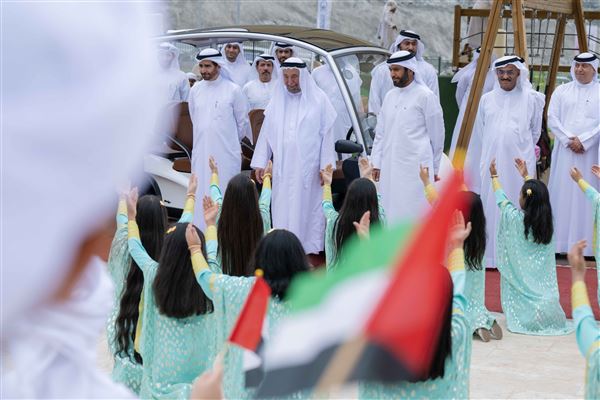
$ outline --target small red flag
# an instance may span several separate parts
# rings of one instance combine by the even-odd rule
[[[228,340],[231,343],[235,344],[251,351],[256,352],[258,346],[262,339],[262,329],[270,298],[271,290],[269,286],[262,277],[262,274],[257,273],[254,284],[241,311]]]
[[[441,320],[447,309],[451,285],[449,273],[441,265],[445,253],[453,214],[460,204],[462,179],[459,173],[455,171],[445,186],[435,207],[429,213],[423,224],[417,229],[409,244],[396,262],[390,284],[367,324],[365,333],[370,340],[387,348],[412,371],[420,375],[429,370],[441,328]]]

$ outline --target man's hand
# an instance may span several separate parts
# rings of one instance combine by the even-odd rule
[[[598,165],[593,165],[591,171],[592,169],[592,172],[596,177],[600,179],[600,166]]]
[[[135,220],[136,218],[137,212],[137,208],[138,196],[139,196],[137,187],[133,187],[129,192],[128,196],[127,197],[127,209],[128,219],[131,220]]]
[[[422,165],[419,165],[419,176],[423,184],[423,186],[426,186],[430,184],[429,172],[429,168]]]
[[[219,205],[212,200],[208,195],[203,198],[203,206],[205,223],[207,227],[209,226],[216,225],[216,220],[219,208]]]
[[[353,224],[356,230],[357,234],[361,240],[369,239],[370,233],[370,211],[366,211],[362,216],[359,222],[353,222]]]
[[[571,137],[573,138],[569,138],[570,143],[566,146],[574,152],[578,154],[581,154],[585,152],[585,150],[582,143],[581,142],[578,137]]]
[[[570,170],[570,175],[571,177],[576,183],[580,181],[579,180],[583,178],[582,175],[582,174],[576,167],[572,167]]]
[[[195,195],[196,191],[197,191],[198,181],[197,177],[193,172],[190,177],[190,179],[188,183],[187,196],[194,195]]]
[[[255,176],[257,181],[262,184],[263,180],[264,170],[263,168],[255,168]]]
[[[528,175],[528,171],[526,162],[522,159],[519,158],[515,158],[515,166],[517,169],[519,173],[523,178],[524,180]]]
[[[379,182],[380,178],[380,169],[378,168],[373,168],[372,174],[374,182]]]
[[[332,182],[333,168],[331,164],[327,164],[325,168],[324,169],[320,171],[321,180],[323,185],[331,185]]]
[[[218,167],[216,162],[213,156],[209,156],[209,167],[211,171],[211,174],[218,174]]]
[[[360,173],[360,177],[368,179],[373,180],[373,166],[366,157],[360,157],[358,161],[358,164]]]
[[[489,170],[490,172],[491,177],[495,177],[497,176],[496,161],[497,160],[493,159],[490,164]]]
[[[587,245],[586,240],[581,240],[574,244],[567,255],[569,263],[571,267],[572,277],[572,283],[579,281],[584,281],[586,271],[585,266],[585,260],[583,255],[583,251]]]

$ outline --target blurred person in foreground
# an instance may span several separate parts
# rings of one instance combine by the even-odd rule
[[[133,396],[125,387],[113,382],[97,365],[96,346],[112,304],[113,289],[104,263],[98,255],[106,255],[112,236],[111,215],[116,203],[116,188],[141,162],[141,157],[148,148],[156,120],[147,116],[157,115],[158,87],[147,84],[157,80],[156,46],[150,42],[149,10],[140,3],[12,3],[3,4],[3,23],[7,33],[3,38],[3,80],[2,165],[2,311],[1,315],[2,365],[2,398],[125,398]],[[44,58],[43,68],[35,61]]]

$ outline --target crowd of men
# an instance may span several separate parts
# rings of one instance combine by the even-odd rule
[[[310,66],[298,57],[292,45],[276,42],[270,52],[257,56],[251,66],[246,61],[242,43],[234,42],[222,45],[222,50],[204,49],[196,57],[201,78],[187,94],[187,76],[178,70],[176,48],[168,44],[161,45],[167,55],[160,60],[172,81],[169,100],[188,101],[194,129],[193,171],[200,177],[199,195],[207,194],[209,184],[208,157],[214,156],[220,167],[223,186],[240,170],[241,158],[240,140],[253,137],[247,112],[263,108],[265,118],[251,164],[260,183],[262,170],[269,159],[273,158],[273,226],[293,231],[301,240],[308,254],[323,251],[323,217],[319,206],[321,197],[319,171],[335,160],[334,142],[342,138],[351,124],[330,66],[325,64],[309,72]],[[411,30],[401,30],[389,48],[391,56],[372,70],[367,109],[378,117],[371,159],[385,210],[391,223],[420,214],[426,209],[426,201],[418,175],[419,167],[426,167],[435,181],[439,180],[445,133],[436,69],[423,58],[425,47],[420,35]],[[512,164],[515,157],[525,160],[531,171],[535,171],[537,143],[540,137],[545,96],[532,88],[527,67],[523,59],[513,54],[497,59],[493,56],[466,158],[465,167],[469,189],[481,195],[486,211],[489,244],[485,264],[492,267],[495,261],[494,242],[498,213],[490,180],[486,178],[487,166],[495,159],[510,199],[517,200],[521,181]],[[591,182],[591,166],[598,163],[598,135],[600,128],[598,69],[598,58],[590,53],[582,53],[573,60],[571,72],[573,81],[558,88],[549,106],[548,125],[556,138],[550,187],[557,220],[557,251],[565,252],[581,237],[591,238],[592,210],[573,185],[568,185],[569,169],[576,165]],[[450,155],[456,150],[457,139],[479,57],[479,48],[472,62],[457,73],[453,79],[457,84],[456,100],[460,110],[454,131]],[[362,108],[360,68],[352,65],[356,84],[349,85],[356,102]],[[584,216],[576,224],[567,215],[573,203]],[[203,223],[199,217],[195,223],[201,227]]]

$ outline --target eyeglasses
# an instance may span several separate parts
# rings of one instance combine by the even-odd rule
[[[503,70],[497,69],[496,72],[497,75],[500,76],[506,75],[507,76],[511,77],[515,75],[515,71],[513,70]]]

